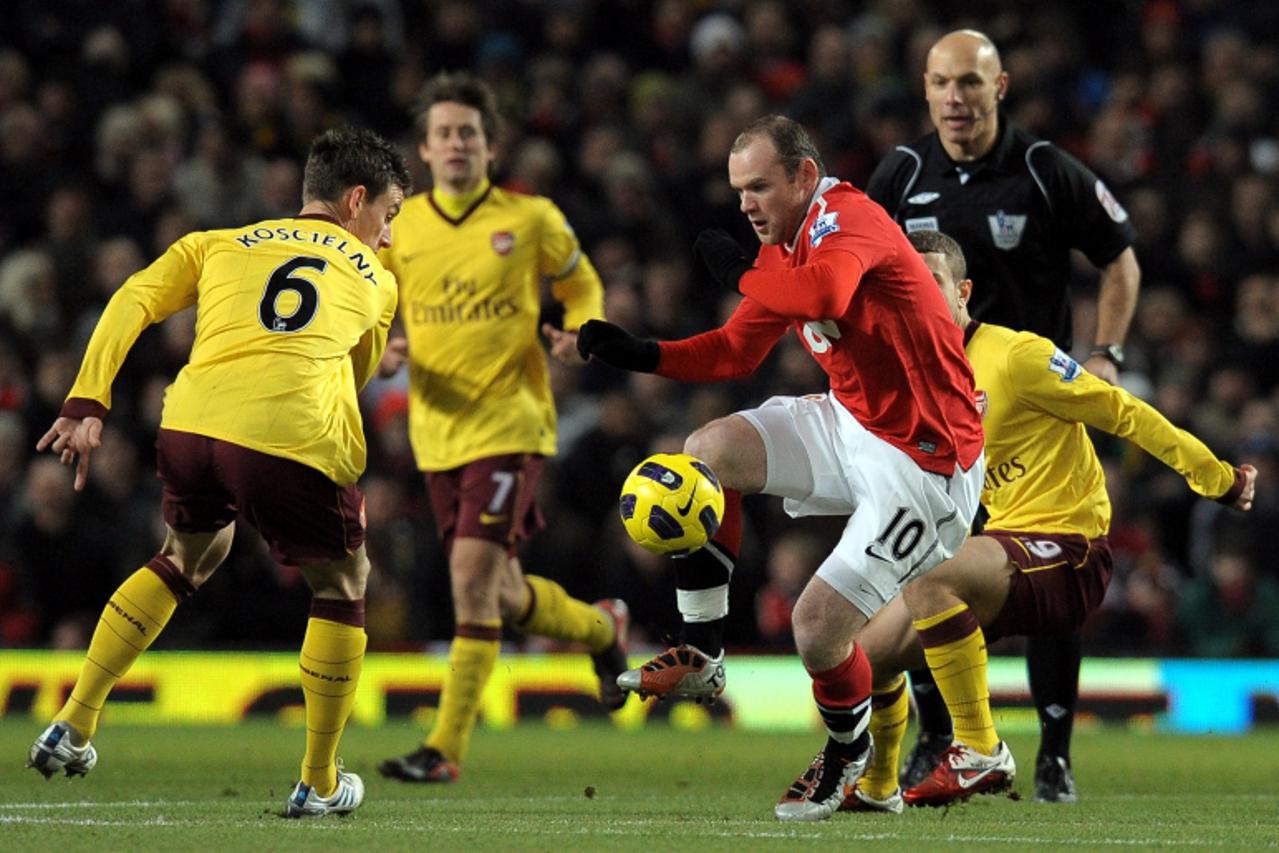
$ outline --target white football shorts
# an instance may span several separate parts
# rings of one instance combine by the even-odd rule
[[[904,452],[869,432],[844,406],[828,394],[799,397],[773,397],[758,408],[738,412],[759,431],[767,453],[767,476],[763,493],[784,497],[784,510],[793,517],[809,515],[850,515],[839,543],[816,573],[869,618],[908,583],[954,555],[966,538],[979,503],[984,474],[984,454],[966,471],[957,466],[952,477],[924,471]]]

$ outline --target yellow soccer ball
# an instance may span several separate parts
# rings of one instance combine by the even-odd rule
[[[717,477],[705,463],[691,455],[659,453],[646,458],[630,472],[623,484],[619,506],[622,522],[629,536],[648,551],[668,556],[684,556],[704,546],[719,528],[725,508],[724,494]]]

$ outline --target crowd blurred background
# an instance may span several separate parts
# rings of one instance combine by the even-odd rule
[[[1077,154],[1104,178],[1133,216],[1143,280],[1123,383],[1234,462],[1261,469],[1255,509],[1246,517],[1194,497],[1181,477],[1127,443],[1099,436],[1114,507],[1115,581],[1084,636],[1087,655],[1279,655],[1279,570],[1271,547],[1279,513],[1279,5],[1242,0],[1095,0],[1064,4],[974,0],[476,0],[10,0],[0,5],[0,359],[0,646],[82,648],[109,591],[155,553],[163,534],[152,448],[164,389],[188,354],[195,319],[187,311],[144,333],[120,375],[88,490],[74,494],[70,471],[33,452],[70,386],[87,338],[112,291],[184,233],[296,213],[307,144],[319,131],[346,122],[368,125],[404,144],[420,188],[430,183],[415,155],[409,108],[423,80],[438,70],[471,68],[497,88],[507,121],[495,180],[503,185],[552,197],[566,213],[605,281],[608,317],[640,334],[678,338],[716,325],[733,305],[695,266],[689,249],[698,229],[720,225],[752,244],[726,179],[726,154],[736,131],[763,112],[783,112],[807,124],[833,173],[860,186],[892,146],[930,132],[920,84],[926,50],[940,34],[963,25],[984,29],[998,44],[1011,79],[1005,118]],[[623,475],[649,451],[677,449],[695,426],[773,395],[822,391],[825,377],[798,343],[788,338],[750,382],[698,387],[598,368],[555,368],[561,452],[548,468],[540,500],[550,525],[527,547],[524,564],[587,599],[618,594],[630,603],[640,638],[656,644],[677,622],[669,563],[628,543],[614,510]],[[372,648],[417,648],[452,636],[447,573],[407,441],[404,376],[374,383],[363,395],[372,459],[364,480],[373,575],[367,599]],[[293,647],[310,597],[296,569],[271,564],[257,537],[243,524],[230,559],[159,639],[160,648]],[[747,530],[733,584],[728,642],[733,649],[789,650],[791,603],[839,534],[843,519],[788,520],[774,498],[747,499]],[[1085,262],[1076,280],[1076,341],[1088,346],[1096,281]]]

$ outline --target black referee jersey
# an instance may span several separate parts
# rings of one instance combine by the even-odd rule
[[[1001,132],[995,147],[983,158],[966,164],[950,160],[935,132],[909,145],[900,146],[877,167],[866,190],[908,232],[927,229],[940,230],[955,239],[964,251],[975,290],[969,308],[974,318],[1046,336],[1068,352],[1071,348],[1070,249],[1078,248],[1099,268],[1113,261],[1136,237],[1125,209],[1113,197],[1103,182],[1075,157],[1012,126],[1001,117]]]

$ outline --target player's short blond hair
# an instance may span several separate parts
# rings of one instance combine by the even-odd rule
[[[962,249],[956,240],[941,232],[934,230],[919,230],[908,233],[908,240],[920,254],[943,254],[953,279],[957,282],[967,279],[966,259]]]

